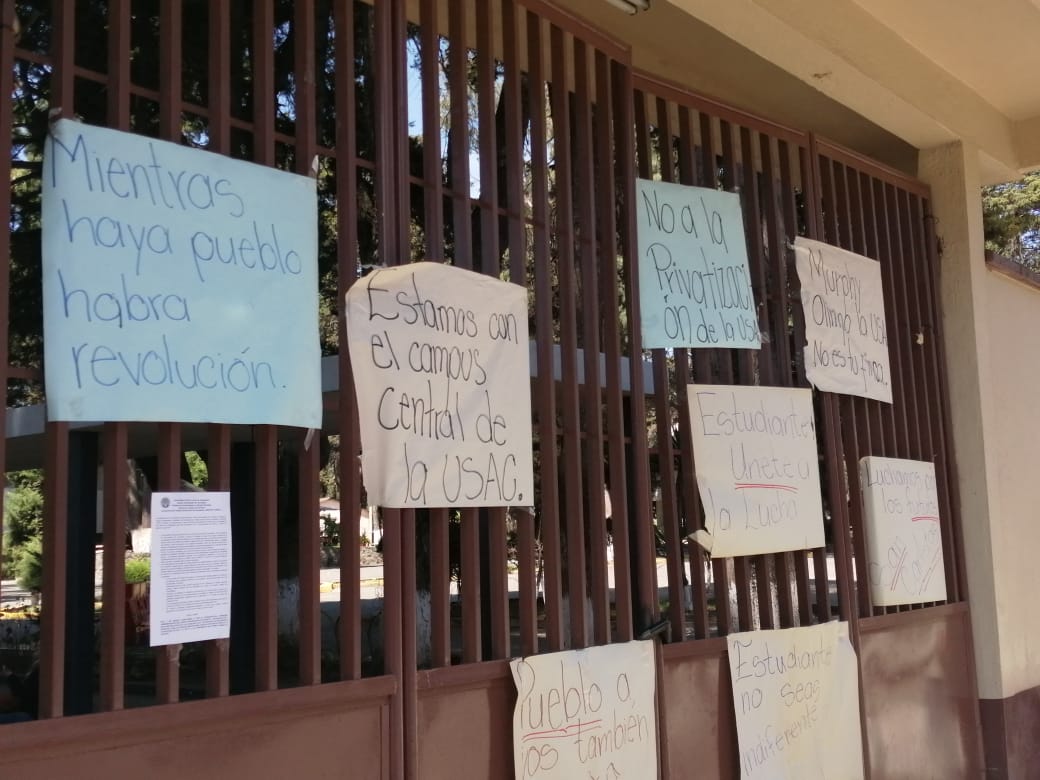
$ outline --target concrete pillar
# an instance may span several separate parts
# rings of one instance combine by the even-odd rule
[[[988,777],[999,778],[1026,776],[1016,773],[1026,756],[1014,756],[1006,702],[1018,691],[1008,689],[1007,634],[1016,632],[1016,615],[1006,607],[1011,583],[1005,566],[1015,524],[1025,519],[1006,515],[1013,507],[1002,507],[1002,450],[1007,444],[999,409],[1007,404],[1003,389],[1006,343],[991,343],[997,307],[1004,305],[993,296],[993,282],[985,263],[978,151],[968,144],[958,142],[920,152],[919,177],[931,186],[936,233],[941,243],[941,290],[945,344],[962,521],[977,678]]]

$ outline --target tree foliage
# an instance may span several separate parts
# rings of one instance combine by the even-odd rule
[[[1018,181],[983,188],[983,209],[985,240],[987,249],[1036,270],[1040,270],[1040,170],[1028,174]]]

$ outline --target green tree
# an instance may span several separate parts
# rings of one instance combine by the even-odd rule
[[[985,243],[987,249],[1036,270],[1040,270],[1040,170],[1034,171],[1017,181],[983,188],[983,208]]]

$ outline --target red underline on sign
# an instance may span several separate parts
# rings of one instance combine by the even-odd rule
[[[912,522],[924,521],[939,522],[939,516],[916,516],[911,518]]]
[[[569,725],[563,728],[529,733],[524,736],[522,741],[527,741],[531,739],[564,738],[571,736],[571,730],[577,730],[580,734],[580,730],[598,726],[602,722],[601,718],[596,720]]]
[[[782,490],[794,493],[798,493],[798,488],[790,485],[758,483],[735,483],[735,489],[769,489]]]

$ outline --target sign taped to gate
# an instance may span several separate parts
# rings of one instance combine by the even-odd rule
[[[942,601],[947,599],[938,499],[934,463],[868,456],[860,459],[860,484],[866,532],[871,597],[873,605],[884,606]]]
[[[578,650],[542,654],[511,660],[510,666],[518,694],[513,719],[514,761],[516,780],[586,780],[590,778],[657,778],[657,731],[655,701],[655,653],[653,641],[634,641]]]
[[[315,180],[180,145],[59,119],[46,140],[42,181],[42,261],[47,401],[48,419],[72,421],[162,421],[276,424],[319,429],[322,409],[317,307],[317,205]]]
[[[636,179],[637,233],[641,328],[644,348],[714,347],[760,349],[761,343],[756,306],[751,286],[740,196],[734,193],[657,181]]]
[[[812,397],[810,389],[719,385],[688,385],[688,392],[696,478],[705,516],[705,529],[695,532],[692,537],[715,557],[725,557],[817,548],[824,546],[823,517]]]
[[[795,242],[796,267],[800,282],[806,334],[804,357],[806,376],[812,385],[820,390],[859,396],[892,403],[891,374],[880,262],[821,242],[798,237]]]
[[[362,471],[370,503],[388,507],[429,507],[528,506],[534,504],[527,289],[492,277],[439,263],[423,262],[377,270],[357,282],[346,295],[347,338],[358,403],[362,444]]]
[[[857,661],[855,651],[848,639],[848,623],[831,622],[807,627],[737,633],[727,636],[729,663],[733,693],[742,779],[774,780],[826,780],[831,777],[852,780],[863,777]]]

